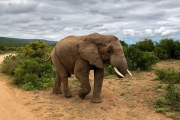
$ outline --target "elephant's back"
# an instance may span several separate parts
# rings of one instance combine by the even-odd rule
[[[79,37],[74,36],[71,36],[67,37],[59,41],[56,45],[56,50],[59,57],[60,61],[68,70],[72,75],[74,72],[74,68],[76,59],[78,54],[77,45],[81,40]]]

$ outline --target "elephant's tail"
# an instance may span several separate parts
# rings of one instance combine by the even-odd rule
[[[50,56],[45,60],[44,61],[44,62],[48,62],[51,58],[51,56]]]

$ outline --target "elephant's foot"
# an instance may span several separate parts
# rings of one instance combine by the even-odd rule
[[[78,95],[81,99],[83,99],[87,96],[86,95],[79,92]]]
[[[93,97],[91,101],[93,103],[102,103],[102,99],[99,97]]]
[[[90,88],[89,90],[87,89],[80,89],[78,93],[78,96],[82,99],[84,99],[86,96],[90,91]]]
[[[71,98],[72,96],[71,92],[68,90],[64,90],[64,96],[67,98]]]
[[[53,88],[53,94],[62,94],[62,92],[60,88]]]

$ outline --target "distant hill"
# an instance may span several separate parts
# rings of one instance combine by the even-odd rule
[[[4,46],[15,47],[21,47],[26,45],[30,42],[32,41],[36,41],[40,40],[50,45],[54,45],[58,42],[56,41],[43,40],[39,39],[26,39],[12,38],[4,37],[0,37],[0,46]]]

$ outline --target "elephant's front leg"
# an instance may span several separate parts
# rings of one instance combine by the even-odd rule
[[[104,76],[104,69],[102,69],[96,68],[94,71],[94,86],[93,97],[91,101],[91,102],[96,103],[101,103],[102,101],[100,97],[102,85]]]
[[[88,93],[92,90],[91,89],[89,81],[89,72],[91,67],[88,62],[89,61],[86,61],[83,59],[79,57],[76,62],[75,67],[74,73],[75,73],[76,78],[80,81],[81,85],[81,89],[79,90],[78,94],[80,98],[84,99],[87,94],[90,94]]]

